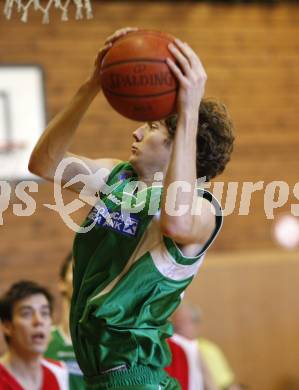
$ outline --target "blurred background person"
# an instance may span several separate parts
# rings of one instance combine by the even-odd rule
[[[197,341],[188,339],[178,334],[175,334],[167,340],[172,354],[172,360],[170,365],[166,369],[169,375],[177,379],[183,390],[219,390],[219,389],[214,380],[207,365],[202,357],[198,348]]]
[[[68,378],[67,371],[63,364],[59,362],[44,359],[43,355],[47,347],[49,340],[52,321],[53,299],[48,290],[34,282],[28,281],[21,281],[12,285],[9,289],[0,299],[0,316],[4,335],[7,345],[7,351],[0,359],[0,390],[68,390]]]
[[[201,336],[201,331],[200,327],[202,318],[202,314],[201,310],[189,303],[183,303],[175,312],[172,318],[174,329],[177,334],[181,335],[190,340],[194,340],[202,356],[202,361],[204,361],[211,375],[213,380],[221,390],[239,390],[243,387],[235,382],[235,376],[224,354],[217,344]]]
[[[84,389],[83,375],[76,360],[70,334],[69,323],[70,302],[72,295],[72,253],[70,252],[64,260],[61,266],[59,288],[61,295],[61,306],[62,304],[61,321],[57,326],[52,327],[51,339],[47,350],[45,356],[54,359],[62,361],[66,364],[69,374],[69,382],[70,390],[77,390]]]

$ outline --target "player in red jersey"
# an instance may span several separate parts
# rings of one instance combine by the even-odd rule
[[[199,351],[196,340],[190,340],[180,335],[175,333],[171,338],[167,339],[172,355],[172,363],[167,367],[165,369],[171,377],[177,379],[181,386],[182,390],[220,390],[214,381],[207,365]]]
[[[0,318],[5,339],[7,343],[7,351],[0,359],[0,390],[68,390],[68,377],[66,368],[59,362],[44,359],[43,356],[48,344],[51,330],[53,300],[51,294],[43,287],[33,282],[27,281],[22,281],[13,285],[0,299]]]

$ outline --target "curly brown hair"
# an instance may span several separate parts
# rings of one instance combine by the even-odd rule
[[[196,158],[197,176],[202,178],[203,176],[208,181],[223,172],[227,163],[229,162],[231,154],[233,150],[233,143],[235,138],[233,132],[233,125],[226,106],[218,100],[213,98],[206,98],[201,101],[199,109],[199,114],[197,140],[197,154]],[[175,114],[167,118],[165,121],[171,138],[173,138],[176,130],[177,120],[177,115]]]

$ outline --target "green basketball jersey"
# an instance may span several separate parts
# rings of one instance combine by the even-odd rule
[[[52,359],[62,361],[66,364],[69,374],[69,386],[70,390],[81,390],[85,389],[82,371],[81,371],[77,362],[72,344],[69,339],[67,340],[62,331],[57,327],[53,327],[51,334],[51,339],[46,352],[44,356]]]
[[[138,192],[136,198],[131,190],[138,179],[130,163],[122,163],[115,167],[108,178],[107,184],[113,187],[113,191],[109,194],[101,196],[100,202],[91,211],[82,225],[83,229],[93,226],[87,233],[76,233],[73,250],[74,264],[73,295],[71,313],[71,333],[78,362],[90,387],[111,373],[129,369],[137,372],[147,380],[151,376],[158,384],[166,375],[162,368],[170,364],[171,356],[166,339],[172,335],[172,327],[168,320],[181,301],[182,294],[193,278],[202,263],[205,252],[214,239],[222,224],[222,218],[219,204],[210,193],[202,191],[202,196],[214,203],[216,210],[216,229],[197,257],[185,257],[176,244],[169,238],[161,235],[158,210],[162,191],[161,187],[150,187]],[[137,212],[130,212],[129,206],[136,207]],[[138,367],[142,368],[139,373]]]

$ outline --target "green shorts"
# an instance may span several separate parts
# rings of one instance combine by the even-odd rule
[[[169,377],[166,379],[159,384],[143,384],[126,386],[116,387],[113,389],[118,390],[181,390],[181,386],[179,384],[176,379]]]
[[[85,377],[86,390],[108,390],[112,389],[119,390],[181,390],[181,387],[177,380],[171,377],[162,369],[152,369],[146,366],[137,366],[124,370],[111,372],[93,377]]]

